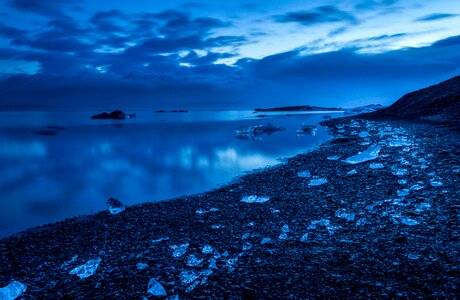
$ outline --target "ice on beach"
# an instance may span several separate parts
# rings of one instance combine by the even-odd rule
[[[443,185],[444,184],[440,181],[435,179],[434,179],[430,180],[430,182],[431,186],[435,187],[439,187]]]
[[[300,239],[300,241],[305,243],[306,242],[308,241],[308,233],[305,233]]]
[[[398,182],[400,185],[404,185],[407,184],[407,179],[399,179]]]
[[[408,174],[408,173],[407,169],[395,168],[397,169],[393,169],[392,172],[392,174],[398,176],[404,176]]]
[[[189,293],[195,289],[200,283],[200,281],[196,280],[198,281],[193,282],[193,284],[188,287],[187,286],[186,292]]]
[[[186,284],[186,285],[190,284],[200,277],[200,273],[197,272],[193,270],[185,270],[180,273],[179,277],[182,284]]]
[[[279,239],[284,240],[288,239],[288,237],[286,233],[284,232],[282,232],[278,237]]]
[[[307,171],[302,171],[297,173],[298,177],[306,178],[311,177],[311,173],[310,172],[306,170]]]
[[[143,270],[149,267],[149,265],[144,263],[138,263],[136,264],[137,270]]]
[[[68,266],[74,262],[75,262],[78,257],[78,255],[74,255],[72,258],[72,259],[69,260],[64,262],[61,266],[61,268],[64,268]]]
[[[284,225],[283,226],[281,230],[282,232],[286,233],[290,232],[289,226],[286,224]]]
[[[359,137],[363,138],[368,137],[369,137],[369,132],[365,131],[361,131],[359,134]]]
[[[245,242],[243,245],[242,250],[245,251],[250,250],[252,248],[252,244],[248,242]]]
[[[408,254],[407,257],[408,259],[415,260],[419,260],[419,257],[416,255],[412,254]]]
[[[338,209],[335,213],[335,215],[336,217],[346,219],[348,221],[353,221],[355,218],[355,214],[354,212],[350,212],[345,209]]]
[[[113,198],[109,198],[107,201],[107,205],[108,209],[111,214],[118,214],[126,209],[123,203],[117,199]]]
[[[309,186],[319,186],[327,183],[329,181],[325,178],[315,177],[311,179],[308,185]]]
[[[280,210],[274,208],[270,208],[270,211],[273,213],[280,213]]]
[[[75,275],[83,279],[88,277],[94,275],[94,274],[99,266],[100,262],[101,262],[101,258],[96,258],[98,259],[92,259],[88,261],[84,264],[76,267],[69,272],[70,275]]]
[[[417,225],[420,223],[416,220],[408,217],[403,217],[401,218],[400,219],[401,223],[405,225],[412,226]]]
[[[13,300],[17,298],[27,290],[27,286],[24,284],[18,281],[11,281],[7,286],[0,288],[0,299],[3,300]]]
[[[167,292],[166,291],[160,283],[153,278],[149,280],[147,292],[149,292],[148,293],[158,297],[162,297],[167,296]]]
[[[366,224],[367,222],[368,221],[364,218],[360,218],[356,223],[356,226],[361,226]]]
[[[210,227],[213,229],[220,229],[226,227],[224,225],[216,224],[215,224]]]
[[[334,155],[336,156],[328,156],[327,159],[330,160],[335,161],[333,160],[337,160],[341,157]]]
[[[272,242],[270,238],[263,238],[261,241],[262,246],[264,244],[268,244]]]
[[[370,169],[380,169],[384,168],[384,165],[381,163],[371,163],[369,166]]]
[[[200,265],[203,261],[203,259],[199,259],[194,255],[192,254],[188,256],[187,261],[187,266],[191,267],[195,267]]]
[[[250,233],[246,233],[240,238],[243,240],[244,240],[250,237]]]
[[[409,195],[410,191],[409,189],[401,189],[403,190],[399,190],[398,189],[397,194],[399,197],[404,197]]]
[[[380,149],[381,151],[381,146],[376,145],[372,145],[365,150],[344,160],[344,162],[351,164],[356,164],[376,159],[379,155]]]
[[[307,229],[317,229],[317,226],[330,226],[330,221],[327,219],[320,219],[322,220],[317,220],[311,221],[311,222]]]
[[[357,174],[357,170],[355,169],[352,170],[346,173],[348,174],[345,175],[349,176],[356,175]]]
[[[414,190],[416,191],[420,190],[424,188],[423,186],[419,184],[416,184],[412,186],[411,185],[410,190]]]
[[[174,245],[169,247],[174,250],[172,256],[176,258],[177,258],[185,254],[186,253],[189,246],[189,243],[185,243],[180,245]]]
[[[241,201],[247,203],[262,203],[266,202],[270,200],[270,197],[266,196],[261,196],[252,195],[248,196],[244,196]]]
[[[201,208],[197,210],[196,209],[196,213],[200,215],[202,214],[206,214],[210,212],[216,212],[220,210],[216,208],[212,208],[209,210],[201,209]]]
[[[405,136],[393,136],[389,139],[388,146],[391,147],[402,147],[411,146],[412,144],[412,143],[409,138],[408,138]]]
[[[210,254],[214,251],[212,246],[208,245],[205,245],[202,249],[202,253],[205,254]]]
[[[211,269],[217,269],[217,267],[216,260],[212,258],[210,260],[209,258],[209,263],[208,268]]]
[[[417,205],[416,204],[415,211],[419,213],[422,212],[431,208],[431,204],[427,203],[421,203]]]
[[[159,243],[163,241],[169,240],[169,237],[163,237],[158,239],[152,240],[152,243]]]

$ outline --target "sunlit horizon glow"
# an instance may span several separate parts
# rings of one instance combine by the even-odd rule
[[[85,100],[76,100],[75,91],[80,91],[80,98],[112,97],[119,94],[132,96],[138,103],[152,106],[181,105],[192,107],[249,107],[258,104],[277,104],[314,103],[346,106],[355,103],[379,102],[387,104],[402,93],[457,75],[459,71],[459,38],[460,2],[451,0],[421,3],[414,0],[353,0],[337,4],[332,1],[266,1],[262,4],[239,1],[229,3],[210,1],[193,2],[176,0],[160,3],[145,0],[137,1],[83,1],[69,0],[59,1],[7,0],[0,4],[0,87],[6,98],[0,104],[47,104],[61,106],[86,106]],[[351,91],[350,85],[370,81],[358,91]],[[332,94],[323,87],[335,85],[339,94]],[[377,82],[382,82],[383,73],[386,89],[376,88]],[[429,54],[430,64],[424,64],[421,58]],[[402,70],[402,74],[393,77],[389,73]],[[21,81],[21,89],[10,83]],[[348,69],[350,74],[336,71]],[[110,92],[111,86],[119,92]],[[77,84],[73,77],[79,77]]]

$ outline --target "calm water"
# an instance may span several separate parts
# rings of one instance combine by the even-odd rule
[[[237,111],[173,113],[146,112],[137,112],[137,118],[128,120],[92,120],[88,117],[97,112],[0,112],[0,236],[5,236],[30,227],[60,220],[73,216],[98,211],[106,208],[106,198],[115,197],[127,204],[165,200],[185,194],[205,191],[227,182],[247,171],[279,163],[280,158],[303,152],[328,139],[327,131],[319,125],[316,135],[296,136],[296,130],[303,124],[316,124],[323,119],[323,114],[314,113],[291,116],[272,114],[265,118],[259,118],[251,111]],[[284,126],[287,130],[263,136],[258,140],[236,138],[235,131],[239,126],[269,123],[279,126]],[[336,112],[333,117],[342,115]]]

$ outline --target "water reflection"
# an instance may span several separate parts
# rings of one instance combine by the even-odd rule
[[[207,118],[196,116],[180,117],[187,119],[162,122],[158,116],[133,122],[116,123],[110,122],[93,122],[87,118],[88,114],[73,116],[69,114],[62,116],[57,113],[34,113],[33,122],[21,124],[0,123],[0,235],[4,236],[29,227],[52,222],[76,215],[105,209],[105,201],[110,197],[118,198],[128,205],[148,201],[157,201],[182,195],[204,191],[226,182],[246,171],[278,163],[277,159],[303,151],[326,139],[328,134],[319,126],[316,136],[296,136],[296,130],[303,124],[315,124],[322,119],[319,114],[294,117],[276,116],[269,117],[269,121],[278,126],[284,126],[287,130],[261,136],[260,140],[240,140],[235,137],[235,128],[268,123],[263,120],[256,120],[247,112],[239,114],[232,112],[226,121],[222,112],[215,116],[208,116],[208,112],[201,114]],[[57,135],[36,135],[40,130],[57,130]],[[24,116],[15,114],[19,119],[26,120]],[[123,126],[112,126],[119,123]]]

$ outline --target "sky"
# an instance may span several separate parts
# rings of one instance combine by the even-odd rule
[[[253,2],[246,0],[221,1],[147,0],[0,0],[0,108],[100,108],[153,109],[157,108],[216,109],[264,107],[305,104],[323,106],[350,107],[377,103],[389,105],[405,93],[460,75],[460,0],[423,1],[409,0],[360,0],[338,1],[317,0],[307,1],[294,0]]]

